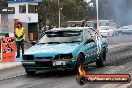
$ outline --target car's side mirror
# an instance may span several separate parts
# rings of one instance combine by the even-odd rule
[[[32,45],[34,46],[36,43],[36,41],[32,41],[31,44]]]
[[[87,39],[85,43],[87,44],[92,42],[96,42],[92,39]]]

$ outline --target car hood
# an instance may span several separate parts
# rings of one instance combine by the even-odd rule
[[[58,54],[63,54],[70,53],[77,49],[78,48],[80,44],[76,43],[78,44],[69,44],[65,43],[63,44],[44,44],[32,46],[32,47],[25,51],[24,55],[40,55],[38,56],[44,55],[42,56],[47,55],[52,56]]]

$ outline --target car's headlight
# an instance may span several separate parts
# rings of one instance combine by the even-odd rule
[[[70,54],[61,54],[55,55],[54,59],[56,60],[59,59],[72,59],[73,57],[72,53],[68,53]]]
[[[32,55],[23,55],[23,60],[34,60],[34,56]]]

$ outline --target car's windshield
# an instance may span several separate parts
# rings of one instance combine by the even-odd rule
[[[99,29],[102,30],[109,30],[109,26],[100,26]]]
[[[38,44],[42,44],[49,43],[47,44],[58,43],[71,43],[82,42],[82,38],[83,40],[82,35],[82,30],[59,30],[55,31],[52,31],[46,32],[44,36],[39,40]]]

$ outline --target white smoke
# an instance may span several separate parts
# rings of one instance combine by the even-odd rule
[[[128,25],[132,24],[132,7],[130,3],[132,3],[132,1],[130,0],[109,0],[112,8],[114,20],[119,24],[122,25]]]

